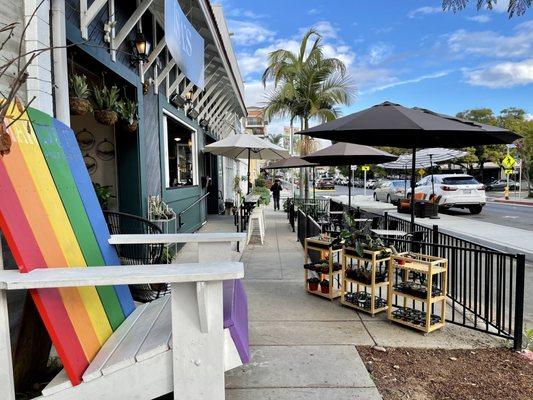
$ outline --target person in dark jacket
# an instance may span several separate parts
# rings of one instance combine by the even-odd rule
[[[280,208],[280,193],[282,189],[282,187],[277,178],[271,187],[270,190],[272,192],[274,203],[274,210],[279,210]]]

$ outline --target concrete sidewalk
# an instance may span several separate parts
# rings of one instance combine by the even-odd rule
[[[285,213],[266,209],[266,243],[262,246],[259,241],[250,242],[241,258],[245,265],[245,285],[248,295],[249,309],[250,342],[252,349],[252,360],[250,364],[227,373],[227,398],[236,400],[247,399],[380,399],[379,395],[357,352],[356,345],[413,347],[472,348],[500,345],[501,341],[480,333],[449,324],[445,329],[433,333],[425,337],[421,334],[387,322],[385,312],[373,317],[339,306],[338,301],[330,301],[306,293],[303,280],[303,251],[288,223]]]

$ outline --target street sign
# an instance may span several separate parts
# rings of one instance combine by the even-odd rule
[[[362,171],[368,171],[370,170],[370,166],[366,165],[363,165],[361,168]]]
[[[516,161],[511,155],[507,155],[503,158],[502,163],[502,165],[507,169],[511,169],[515,166],[516,162]]]
[[[357,165],[351,165],[351,169],[352,171],[356,171],[357,169]]]
[[[512,175],[514,172],[514,170],[512,169],[505,169],[504,171],[506,175]]]

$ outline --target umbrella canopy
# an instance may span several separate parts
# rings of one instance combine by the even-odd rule
[[[282,159],[272,163],[263,169],[275,169],[294,168],[298,168],[313,167],[319,165],[315,163],[311,163],[298,157],[288,157],[290,158]]]
[[[511,143],[521,137],[517,134],[505,129],[441,114],[422,108],[408,108],[389,102],[385,102],[359,112],[338,119],[297,133],[319,138],[358,144],[388,146],[404,148],[413,147],[411,171],[411,193],[415,193],[416,148],[441,147],[457,148],[493,144],[504,144]],[[414,194],[411,198],[411,228],[414,229]]]
[[[367,146],[359,145],[351,143],[343,143],[339,142],[330,146],[303,157],[302,158],[307,161],[319,164],[322,166],[334,166],[360,164],[377,164],[389,161],[395,160],[399,157],[384,151]]]
[[[307,161],[317,163],[323,166],[333,166],[363,164],[376,164],[397,159],[398,157],[389,153],[371,147],[349,143],[345,143],[339,142],[301,158]],[[350,175],[348,181],[348,206],[351,207],[351,169],[350,167]]]
[[[297,133],[329,140],[370,145],[387,146],[405,148],[449,147],[454,148],[492,144],[506,144],[518,140],[520,136],[508,130],[437,113],[423,108],[409,108],[389,102],[385,102],[364,110]]]
[[[250,159],[266,160],[288,158],[289,154],[287,150],[266,140],[257,137],[253,135],[241,134],[233,135],[204,147],[204,151],[217,155],[235,159],[240,158],[244,158],[248,159],[248,163],[247,180],[248,178],[247,192],[249,195],[251,186],[250,177]]]
[[[265,140],[253,135],[241,134],[233,135],[211,144],[205,146],[203,151],[235,159],[239,158],[248,159],[258,159],[263,160],[280,159],[289,157],[289,154],[287,150],[266,140]]]
[[[468,154],[467,152],[455,149],[437,148],[426,148],[428,149],[423,149],[416,152],[416,169],[424,169],[430,167],[435,163],[447,161],[454,159],[460,158]],[[380,164],[379,166],[386,169],[410,169],[412,165],[412,154],[403,154],[395,161]]]

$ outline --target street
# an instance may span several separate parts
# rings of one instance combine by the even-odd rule
[[[467,210],[453,208],[448,210],[440,211],[450,215],[462,216],[468,219],[488,222],[500,225],[529,230],[533,230],[533,206],[506,204],[493,202],[491,198],[497,196],[502,198],[503,194],[491,192],[487,198],[488,201],[481,214],[473,215]],[[335,190],[316,190],[316,197],[330,196],[347,195],[348,191],[347,186],[335,186]],[[364,191],[362,188],[352,188],[352,195],[363,195]],[[369,197],[373,194],[373,190],[367,189],[366,193]]]

